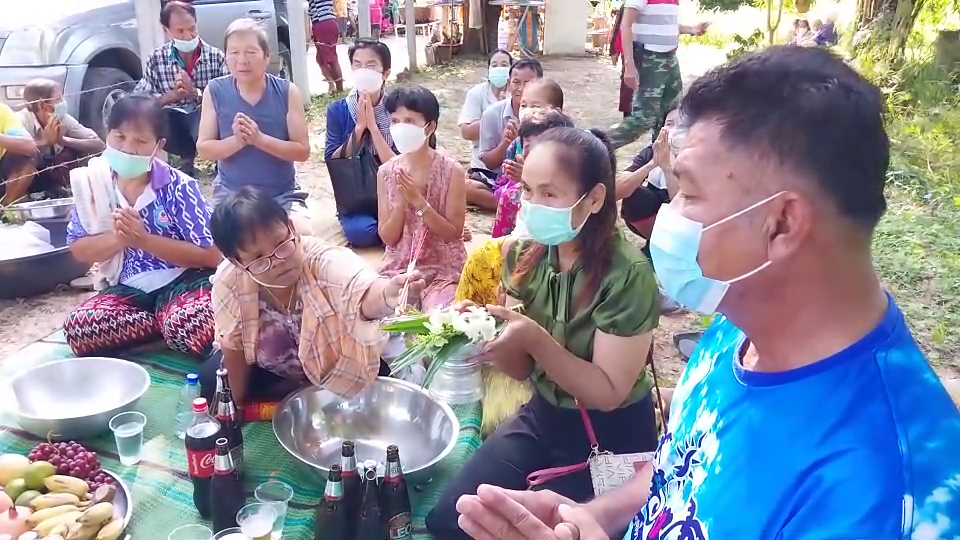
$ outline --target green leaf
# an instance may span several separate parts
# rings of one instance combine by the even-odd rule
[[[469,338],[459,333],[458,335],[452,336],[446,344],[434,353],[431,359],[430,364],[427,368],[423,383],[424,387],[429,386],[436,374],[443,365],[450,361],[451,357],[465,348],[470,345]]]
[[[409,348],[402,354],[393,360],[389,365],[392,375],[406,368],[419,361],[424,356],[426,352],[424,348],[419,346],[414,346]]]

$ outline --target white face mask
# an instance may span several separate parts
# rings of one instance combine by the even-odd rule
[[[353,71],[354,86],[356,90],[364,92],[377,92],[382,88],[383,82],[383,76],[381,73],[369,68],[360,68]]]
[[[200,42],[200,37],[195,37],[190,40],[182,40],[174,38],[172,41],[175,48],[181,52],[186,53],[190,53],[195,51],[198,46]]]
[[[412,124],[400,123],[390,125],[390,133],[397,150],[402,154],[409,153],[418,150],[423,146],[427,139],[425,132],[425,127]]]

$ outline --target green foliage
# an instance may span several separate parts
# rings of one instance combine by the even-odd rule
[[[702,11],[734,11],[745,5],[752,5],[752,2],[748,0],[700,0],[699,4]]]
[[[727,59],[732,60],[758,49],[763,45],[766,35],[761,29],[757,29],[751,34],[745,37],[741,35],[737,34],[731,37],[734,48],[727,51]]]

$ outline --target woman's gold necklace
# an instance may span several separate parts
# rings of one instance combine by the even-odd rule
[[[296,299],[297,285],[296,283],[291,286],[290,297],[285,307],[283,303],[273,293],[268,287],[263,287],[266,291],[276,303],[278,307],[285,310],[285,315],[288,323],[294,323],[294,317],[292,311],[292,307]]]

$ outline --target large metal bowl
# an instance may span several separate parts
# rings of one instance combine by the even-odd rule
[[[150,386],[150,376],[144,368],[134,363],[119,359],[100,357],[81,357],[49,362],[26,370],[14,376],[11,384],[14,396],[13,416],[22,428],[39,437],[51,437],[58,440],[91,438],[108,431],[110,418],[122,412],[131,411]]]
[[[68,217],[73,209],[75,204],[74,200],[71,196],[70,198],[53,199],[21,203],[11,205],[4,210],[13,214],[21,220],[26,221],[32,221],[52,219],[60,219]]]
[[[459,433],[459,422],[452,409],[418,386],[397,379],[380,377],[352,399],[345,400],[322,388],[310,387],[297,391],[283,400],[278,407],[273,420],[274,430],[280,444],[293,456],[315,469],[325,479],[331,465],[339,463],[342,440],[354,440],[358,462],[370,459],[385,462],[385,448],[391,444],[398,444],[405,477],[411,484],[424,484],[430,481],[433,467],[454,449]]]
[[[69,219],[43,220],[37,222],[50,232],[50,242],[56,249],[49,252],[0,261],[0,299],[31,297],[52,291],[60,284],[69,284],[73,279],[85,275],[91,267],[89,263],[82,263],[73,258],[66,243],[66,233]]]

